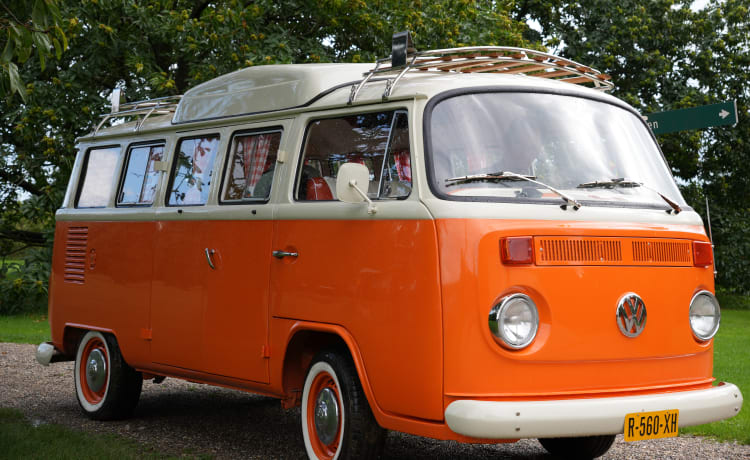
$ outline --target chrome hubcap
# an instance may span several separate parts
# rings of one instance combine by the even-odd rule
[[[89,389],[94,392],[99,392],[105,384],[107,371],[106,368],[106,362],[104,354],[100,350],[96,349],[89,354],[86,367],[86,378]]]
[[[339,411],[338,402],[335,393],[329,388],[324,388],[319,394],[316,401],[314,417],[315,426],[318,438],[325,445],[329,445],[334,441],[338,431],[339,417]]]

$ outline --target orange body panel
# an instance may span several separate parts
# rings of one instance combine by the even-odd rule
[[[445,351],[445,393],[447,397],[469,397],[499,399],[541,399],[574,395],[605,395],[704,384],[712,381],[712,344],[696,342],[689,326],[688,308],[691,298],[700,289],[713,290],[712,268],[661,266],[606,266],[584,265],[541,266],[537,265],[503,266],[500,259],[499,239],[506,236],[652,237],[705,240],[703,228],[667,227],[634,224],[445,219],[437,222],[440,246],[443,292]],[[540,318],[539,333],[530,347],[520,351],[510,351],[495,343],[487,324],[489,311],[498,300],[511,292],[524,292],[536,302]],[[647,326],[637,339],[625,337],[616,326],[615,312],[618,299],[627,292],[636,292],[643,298],[648,310]]]
[[[63,350],[63,334],[66,324],[76,323],[91,328],[116,331],[124,357],[130,363],[150,363],[150,344],[141,338],[141,329],[149,325],[151,289],[153,273],[153,247],[157,225],[153,222],[57,222],[53,254],[52,279],[50,286],[50,319],[52,338],[56,347]],[[65,281],[66,264],[72,257],[65,252],[69,245],[68,228],[88,228],[88,235],[85,247],[83,284]]]
[[[432,221],[412,220],[352,221],[337,220],[336,221],[279,221],[276,225],[274,248],[298,252],[300,257],[272,261],[271,310],[274,317],[288,318],[341,325],[353,336],[362,357],[377,405],[386,412],[433,420],[442,420],[442,343],[439,270],[434,225]]]
[[[267,339],[268,321],[267,311],[268,297],[270,248],[273,225],[271,221],[160,221],[155,254],[152,318],[154,362],[238,379],[268,383],[268,365],[262,351]],[[209,256],[214,267],[209,266]]]

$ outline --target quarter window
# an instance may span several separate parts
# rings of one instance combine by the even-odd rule
[[[232,143],[232,151],[228,168],[226,182],[222,201],[229,202],[267,200],[270,194],[277,154],[281,137],[281,132],[255,133],[235,136]]]
[[[410,194],[412,183],[407,112],[401,111],[387,111],[313,121],[308,128],[307,139],[303,153],[302,169],[298,174],[296,196],[298,200],[336,200],[335,186],[338,168],[344,163],[353,162],[365,165],[370,172],[370,181],[367,192],[371,199],[396,199],[405,198]]]
[[[218,149],[219,139],[218,135],[182,139],[178,146],[168,200],[168,205],[202,205],[206,203],[212,178],[214,160]]]
[[[103,148],[96,148],[89,150],[83,169],[82,177],[81,179],[82,183],[77,203],[77,207],[82,208],[105,207],[109,204],[115,178],[115,173],[120,151],[120,147],[107,147]]]
[[[158,145],[146,145],[131,147],[129,152],[126,169],[121,191],[118,196],[117,205],[149,205],[153,203],[154,198],[158,184],[160,174],[157,168],[157,162],[163,161],[163,156],[164,144]]]

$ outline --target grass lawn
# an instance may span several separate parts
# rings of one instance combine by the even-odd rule
[[[149,449],[138,443],[116,435],[100,435],[75,431],[58,425],[44,424],[36,426],[28,422],[18,410],[4,408],[0,408],[0,445],[3,449],[0,453],[0,458],[7,459],[137,459],[145,458],[154,459],[177,458],[167,456]]]
[[[714,375],[718,381],[726,381],[737,385],[743,393],[744,406],[738,415],[730,419],[703,425],[681,429],[681,433],[687,433],[714,437],[721,440],[731,440],[735,439],[744,444],[750,444],[750,388],[750,310],[722,310],[721,327],[714,341]]]
[[[26,343],[37,344],[50,340],[50,330],[47,315],[26,315],[0,316],[0,342]]]

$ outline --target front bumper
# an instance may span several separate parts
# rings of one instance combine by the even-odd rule
[[[54,347],[54,345],[50,342],[44,342],[38,346],[36,353],[36,358],[39,363],[47,367],[50,363],[65,361],[71,361],[72,359],[64,355]]]
[[[499,401],[457,400],[448,405],[445,411],[445,419],[452,431],[469,437],[491,439],[545,438],[618,434],[623,433],[625,416],[631,413],[679,409],[679,427],[685,427],[730,418],[738,414],[742,405],[743,397],[738,387],[733,384],[723,382],[709,389],[624,397],[539,401]]]

